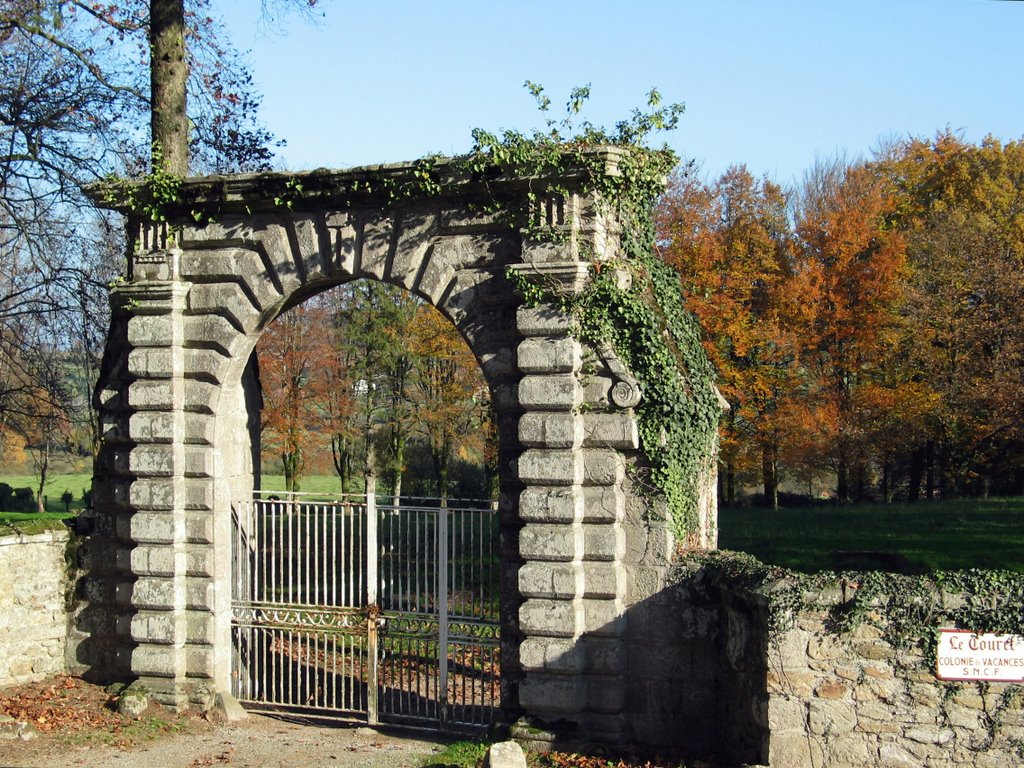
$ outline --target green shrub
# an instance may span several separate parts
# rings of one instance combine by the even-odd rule
[[[20,487],[13,490],[13,498],[10,503],[11,511],[26,512],[30,512],[36,510],[36,503],[35,496],[31,488],[24,487]]]

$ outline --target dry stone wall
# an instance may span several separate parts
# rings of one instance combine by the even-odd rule
[[[0,536],[0,687],[33,681],[65,671],[68,628],[65,593],[69,583],[65,557],[70,536],[68,531],[54,531],[32,535],[10,534]]]
[[[877,612],[851,631],[839,634],[828,628],[832,610],[846,602],[857,585],[837,585],[812,596],[816,607],[800,610],[793,627],[768,644],[767,669],[768,723],[771,734],[769,755],[771,768],[796,768],[811,765],[826,765],[841,768],[867,766],[920,766],[927,768],[974,766],[981,768],[1018,765],[1024,760],[1024,686],[994,682],[952,682],[939,680],[926,659],[923,643],[901,649],[887,638],[885,612]],[[935,604],[948,597],[935,594]]]
[[[631,642],[629,710],[637,743],[649,749],[674,750],[691,757],[779,768],[827,767],[832,768],[956,768],[960,766],[991,768],[1024,764],[1024,686],[1008,683],[939,681],[927,660],[925,639],[905,647],[893,639],[885,610],[872,611],[851,629],[841,632],[835,624],[859,587],[857,579],[839,579],[801,595],[785,577],[752,589],[742,577],[727,576],[728,569],[692,561],[676,566],[672,584],[630,615],[631,631],[647,632],[646,650]],[[932,605],[922,604],[923,617],[964,596],[934,593]],[[773,613],[782,626],[771,632]]]

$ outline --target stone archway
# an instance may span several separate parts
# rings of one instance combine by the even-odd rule
[[[230,601],[230,504],[253,491],[253,376],[246,374],[255,340],[276,315],[322,289],[355,278],[374,278],[406,288],[444,312],[466,338],[490,386],[498,425],[502,556],[503,701],[510,712],[575,723],[583,736],[607,743],[628,740],[625,609],[660,588],[673,543],[665,521],[645,519],[626,472],[639,456],[634,407],[640,396],[635,381],[610,351],[586,349],[573,335],[569,317],[552,306],[525,307],[506,276],[508,270],[527,272],[572,292],[586,284],[591,261],[618,255],[617,222],[599,211],[583,173],[555,178],[473,178],[441,163],[434,170],[442,181],[427,194],[416,186],[417,165],[402,165],[334,172],[217,177],[187,180],[159,226],[131,219],[133,192],[111,205],[128,213],[131,248],[127,280],[112,290],[114,316],[97,394],[104,435],[94,483],[95,530],[87,548],[86,606],[80,615],[82,661],[98,676],[136,678],[170,705],[205,704],[211,694],[228,690]],[[488,210],[496,200],[506,207],[528,205],[557,239],[533,239]],[[700,538],[713,545],[713,505],[708,505]],[[607,150],[604,171],[615,173],[616,152]]]

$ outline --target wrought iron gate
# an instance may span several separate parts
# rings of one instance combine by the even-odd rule
[[[285,497],[240,501],[234,508],[232,631],[234,696],[251,707],[380,722],[396,722],[460,730],[488,727],[500,702],[499,659],[497,512],[489,502],[425,499],[350,496],[326,502],[295,493]]]

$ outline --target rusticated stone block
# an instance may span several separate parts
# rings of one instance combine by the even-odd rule
[[[639,446],[639,439],[635,417],[629,411],[619,413],[587,413],[582,416],[583,426],[585,437],[583,443],[585,447],[595,447],[612,448],[626,450],[636,450]]]
[[[524,639],[520,649],[520,661],[526,671],[545,671],[566,674],[581,673],[585,663],[585,656],[583,646],[579,640],[542,637]]]
[[[217,315],[203,315],[199,316],[186,316],[182,318],[182,324],[185,343],[206,348],[219,350],[223,355],[234,356],[240,352],[246,336],[242,333],[224,317]]]
[[[584,586],[583,593],[585,597],[607,599],[624,598],[626,593],[626,572],[624,567],[617,563],[605,562],[586,562],[583,564]]]
[[[147,512],[139,511],[130,517],[130,530],[132,539],[137,543],[170,544],[179,541],[183,538],[184,530],[184,522],[180,516],[161,512]],[[133,491],[141,483],[137,481],[133,486]]]
[[[190,645],[185,648],[187,674],[191,677],[212,679],[216,672],[216,654],[211,648],[200,645]]]
[[[518,581],[520,594],[524,597],[553,598],[573,598],[581,593],[583,584],[583,571],[580,563],[551,563],[527,562],[519,570]]]
[[[140,611],[130,618],[131,626],[130,635],[133,641],[158,644],[174,644],[178,639],[178,619],[175,613],[168,611]]]
[[[211,415],[203,413],[185,413],[184,418],[185,439],[187,443],[196,444],[201,444],[212,445],[214,441],[215,420]]]
[[[581,422],[574,414],[566,412],[535,412],[526,412],[520,417],[518,429],[520,442],[527,447],[572,449],[581,445],[583,431]]]
[[[161,379],[173,377],[176,371],[174,356],[170,348],[152,348],[140,347],[132,350],[129,354],[129,371],[130,375],[141,378]]]
[[[163,545],[145,545],[141,544],[130,550],[118,550],[119,559],[123,553],[128,559],[129,570],[139,576],[151,576],[168,577],[180,572],[184,563],[184,554],[177,551],[174,547]]]
[[[261,314],[281,301],[279,293],[267,291],[262,301],[258,298],[255,306],[241,286],[233,282],[226,282],[214,284],[197,284],[192,286],[188,296],[188,303],[190,311],[195,314],[206,314],[226,316],[234,327],[247,331],[253,331],[258,327]],[[254,287],[258,290],[264,287],[271,289],[274,287],[268,282],[253,281]]]
[[[186,642],[190,645],[214,645],[215,625],[212,613],[205,611],[190,611],[185,612],[185,634]]]
[[[184,587],[174,579],[157,577],[143,577],[136,580],[131,591],[131,604],[141,610],[163,610],[172,611],[182,606],[184,599]]]
[[[162,315],[137,315],[129,318],[127,332],[128,342],[135,347],[167,347],[174,343],[177,319],[168,313]]]
[[[549,336],[554,337],[568,335],[572,329],[571,317],[564,312],[549,305],[542,305],[533,307],[521,306],[517,311],[517,328],[520,334],[527,337],[534,336]]]
[[[598,525],[588,524],[583,526],[584,544],[583,556],[585,560],[600,561],[619,561],[625,552],[625,535],[622,529],[615,525]]]
[[[129,421],[130,435],[139,442],[151,442],[160,443],[171,442],[176,437],[176,419],[174,414],[169,412],[149,411],[141,411],[131,414]]]
[[[132,650],[131,657],[131,669],[133,673],[141,677],[168,678],[174,678],[184,673],[183,660],[180,648],[172,645],[159,645],[146,643]]]
[[[588,486],[583,489],[583,520],[588,523],[609,523],[621,521],[625,515],[625,495],[621,488],[613,486]]]
[[[586,683],[578,676],[572,676],[535,673],[529,673],[520,684],[519,693],[520,704],[529,711],[540,713],[555,713],[567,715],[582,711],[586,696]]]
[[[189,378],[197,378],[206,381],[219,383],[229,359],[217,351],[209,349],[186,349],[184,363],[184,375]]]
[[[184,474],[189,477],[199,478],[212,477],[215,473],[215,454],[211,448],[207,447],[188,447],[184,453]]]
[[[174,452],[172,446],[168,444],[160,444],[156,445],[138,445],[130,453],[128,465],[129,470],[140,477],[168,477],[174,474],[175,469]]]
[[[519,537],[519,551],[522,558],[529,560],[554,561],[565,562],[579,560],[582,548],[581,531],[574,526],[547,524],[528,524],[521,529]]]
[[[173,409],[174,403],[174,389],[171,380],[167,379],[160,380],[146,380],[133,382],[129,388],[128,395],[128,402],[131,407],[142,410],[162,410],[169,411]]]
[[[218,386],[212,383],[193,380],[184,381],[183,391],[184,399],[183,405],[185,410],[194,412],[213,413],[213,405],[217,400],[220,394]]]
[[[584,612],[586,633],[601,637],[620,637],[624,635],[626,630],[626,619],[622,601],[613,599],[596,599],[586,598],[582,602]]]
[[[193,611],[213,611],[215,599],[215,585],[207,579],[201,578],[188,578],[185,592],[186,604],[187,609]]]
[[[519,608],[520,630],[528,636],[535,635],[554,637],[574,637],[578,635],[583,622],[582,606],[575,600],[540,599],[532,598],[526,600]]]
[[[582,356],[580,343],[571,337],[555,338],[526,338],[519,344],[517,352],[517,362],[520,370],[526,373],[571,373],[580,367]]]
[[[579,452],[566,449],[558,450],[530,449],[523,452],[518,461],[518,470],[519,478],[523,483],[542,485],[577,485],[583,480],[583,462]]]
[[[625,459],[621,453],[613,450],[591,449],[584,449],[583,453],[584,465],[584,482],[589,485],[597,485],[610,486],[619,484],[625,479]]]
[[[551,375],[525,375],[519,383],[519,396],[520,404],[527,409],[538,410],[570,411],[580,405],[580,389],[574,374],[553,374]]]
[[[519,510],[519,517],[527,522],[552,523],[570,523],[580,519],[582,515],[584,497],[579,488],[567,487],[543,487],[533,486],[527,488],[520,493]]]

